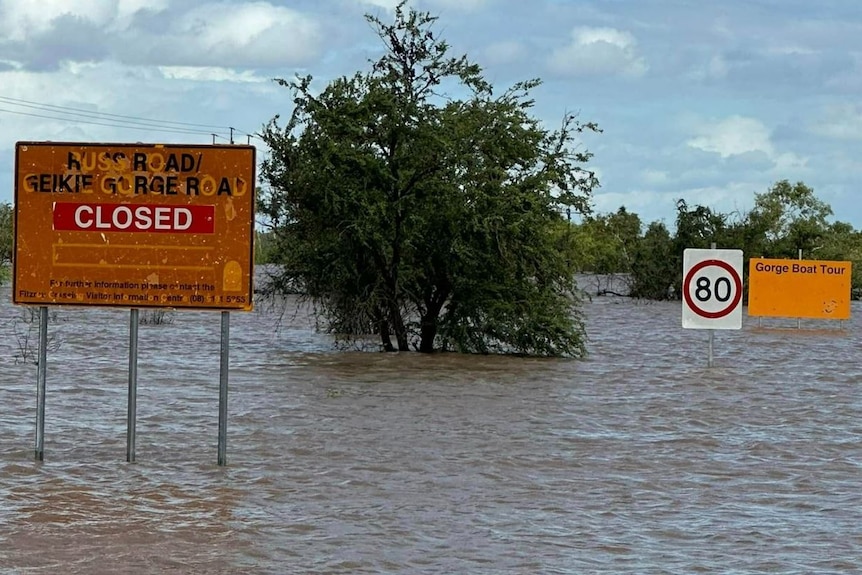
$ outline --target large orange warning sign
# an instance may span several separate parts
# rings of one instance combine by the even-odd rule
[[[83,144],[42,142],[19,142],[16,146],[15,201],[15,239],[13,273],[13,301],[18,304],[49,304],[230,309],[251,310],[252,304],[255,153],[254,146],[222,145]]]

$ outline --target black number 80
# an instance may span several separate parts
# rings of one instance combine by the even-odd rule
[[[713,298],[713,292],[716,300],[723,303],[728,301],[731,296],[732,289],[730,280],[726,277],[721,277],[716,280],[714,286],[714,290],[711,280],[707,277],[701,277],[696,280],[696,289],[694,294],[696,299],[701,302],[705,302]]]

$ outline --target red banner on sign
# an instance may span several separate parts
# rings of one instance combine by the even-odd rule
[[[213,234],[215,230],[215,205],[141,205],[98,203],[56,202],[53,206],[53,230],[58,231],[164,233],[203,234]]]

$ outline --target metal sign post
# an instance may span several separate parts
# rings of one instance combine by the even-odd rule
[[[800,247],[800,249],[798,249],[798,260],[802,260],[803,251]],[[801,318],[797,317],[797,323],[796,327],[797,329],[801,329]]]
[[[137,373],[139,311],[136,307],[130,310],[129,331],[129,365],[128,388],[127,433],[127,439],[126,462],[135,462],[136,418]]]
[[[709,330],[708,345],[708,367],[714,367],[714,329],[710,328]],[[710,246],[711,251],[716,249],[716,243],[712,242]]]
[[[714,363],[714,330],[710,328],[709,332],[708,347],[708,367],[713,367]]]
[[[226,311],[222,311],[221,316],[220,371],[219,402],[218,443],[218,453],[217,458],[218,466],[226,466],[227,416],[228,383],[229,361],[229,346],[230,314]]]
[[[44,438],[47,362],[47,333],[48,311],[47,306],[40,306],[39,311],[39,341],[37,373],[37,411],[36,434],[35,457],[35,461],[44,461]]]

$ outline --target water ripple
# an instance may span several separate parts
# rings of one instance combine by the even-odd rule
[[[45,463],[32,463],[35,365],[21,354],[28,315],[8,304],[8,287],[0,290],[0,573],[563,573],[858,573],[862,567],[862,494],[858,488],[862,462],[862,369],[854,358],[860,342],[858,319],[845,323],[843,331],[820,325],[764,327],[747,319],[743,330],[715,334],[715,368],[706,368],[707,333],[680,329],[680,305],[599,298],[587,305],[591,356],[585,361],[335,352],[329,337],[315,333],[306,313],[232,313],[230,413],[227,469],[215,466],[218,401],[218,313],[177,313],[173,325],[141,326],[136,464],[125,464],[128,311],[63,308],[52,314],[50,330],[60,345],[49,357]]]

